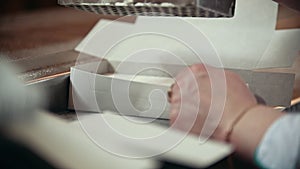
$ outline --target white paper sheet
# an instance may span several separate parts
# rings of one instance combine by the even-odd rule
[[[125,117],[111,114],[114,112],[106,112],[103,114],[92,114],[88,115],[79,113],[80,124],[86,133],[93,141],[104,149],[110,149],[111,153],[120,152],[123,154],[132,155],[140,154],[142,156],[147,156],[153,154],[157,154],[157,156],[153,156],[154,159],[165,159],[192,167],[199,168],[205,168],[222,159],[232,153],[233,149],[229,144],[213,141],[208,141],[204,143],[199,143],[199,138],[192,135],[187,136],[175,145],[170,145],[177,140],[172,140],[172,137],[176,139],[182,135],[177,131],[173,130],[165,131],[169,128],[146,122],[149,120],[145,120],[146,123],[140,118]],[[161,149],[166,147],[166,144],[169,149]],[[74,125],[78,125],[77,121]],[[109,145],[104,144],[109,142]],[[154,141],[148,141],[152,139]],[[102,121],[104,118],[105,122]],[[165,136],[160,136],[165,134]]]

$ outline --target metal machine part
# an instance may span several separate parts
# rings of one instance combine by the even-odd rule
[[[129,15],[148,16],[167,16],[190,17],[207,17],[211,18],[222,17],[233,17],[234,14],[235,0],[58,0],[58,4],[69,7],[72,7],[86,11],[93,12],[99,14],[110,15],[125,16]]]

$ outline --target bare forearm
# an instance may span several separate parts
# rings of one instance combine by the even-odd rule
[[[238,153],[245,157],[252,160],[256,149],[263,137],[269,127],[279,118],[283,115],[283,113],[275,110],[272,108],[264,106],[256,106],[256,107],[252,109],[244,115],[244,117],[236,124],[230,137],[230,141],[236,148],[237,153]]]

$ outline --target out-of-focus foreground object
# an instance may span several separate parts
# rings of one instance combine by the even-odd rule
[[[32,119],[35,110],[40,107],[41,103],[43,103],[43,98],[41,94],[38,90],[31,88],[26,87],[21,81],[17,79],[15,72],[15,68],[6,61],[2,55],[0,58],[0,79],[1,77],[0,84],[0,122],[1,126],[9,125],[13,124],[17,122],[21,122],[26,121]]]

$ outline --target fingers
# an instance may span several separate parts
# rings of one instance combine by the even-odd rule
[[[210,84],[207,71],[207,67],[203,64],[196,64],[182,71],[176,78],[176,83],[171,86],[171,89],[168,93],[168,100],[171,104],[170,118],[170,122],[172,125],[181,113],[184,116],[180,115],[181,119],[178,119],[181,121],[189,119],[192,121],[197,117],[193,117],[199,112],[200,96],[201,91],[204,95],[210,95],[210,90],[207,90],[207,88],[210,88]],[[189,121],[185,121],[185,123],[189,123]],[[207,96],[202,96],[205,97]]]
[[[216,133],[222,133],[219,135],[223,135],[222,131],[226,131],[227,126],[231,126],[232,122],[242,112],[250,106],[257,104],[255,98],[241,78],[235,73],[212,67],[202,64],[196,64],[179,73],[176,77],[176,83],[171,88],[169,94],[168,92],[170,105],[170,124],[176,128],[187,130],[195,134],[200,133],[205,122],[209,125],[215,124],[215,119],[219,119],[217,126],[216,131],[221,131]],[[218,134],[214,136],[218,139]]]
[[[182,79],[184,79],[188,76],[192,76],[196,75],[200,77],[203,76],[207,75],[207,71],[206,67],[209,67],[203,64],[196,64],[194,65],[193,65],[185,69],[178,74],[175,79],[177,83],[180,82],[178,83],[182,82]]]

